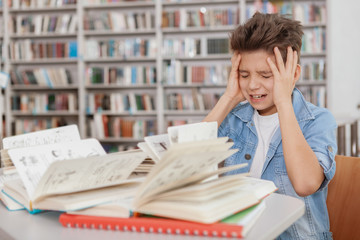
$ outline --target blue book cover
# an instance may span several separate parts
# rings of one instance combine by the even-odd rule
[[[131,84],[135,85],[137,82],[137,71],[136,67],[132,66],[134,67],[131,67]]]
[[[77,42],[75,41],[70,41],[68,42],[69,58],[77,58],[78,54],[77,49]]]
[[[42,74],[44,77],[46,81],[46,83],[51,89],[53,86],[53,85],[50,78],[49,77],[49,76],[46,69],[41,69]]]

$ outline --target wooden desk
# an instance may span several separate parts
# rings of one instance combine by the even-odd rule
[[[58,222],[59,212],[48,212],[32,215],[25,211],[9,211],[0,203],[0,239],[7,240],[15,239],[22,240],[30,239],[31,240],[55,240],[59,239],[68,240],[78,240],[82,239],[89,240],[95,239],[99,240],[126,239],[136,240],[167,239],[193,239],[204,240],[219,239],[212,237],[176,236],[177,235],[155,234],[139,233],[89,229],[83,229],[65,228]],[[245,238],[246,239],[262,240],[273,239],[283,232],[294,222],[304,214],[305,210],[305,205],[301,200],[291,197],[274,193],[265,199],[266,203],[266,208],[264,212]]]

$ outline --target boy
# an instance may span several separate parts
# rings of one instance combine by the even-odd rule
[[[248,162],[248,168],[231,172],[232,174],[249,171],[251,176],[272,180],[279,189],[279,193],[297,197],[304,201],[306,208],[305,215],[279,236],[279,239],[332,239],[332,235],[329,231],[329,222],[326,204],[327,190],[327,185],[335,173],[335,165],[334,158],[337,149],[335,135],[336,123],[330,112],[325,109],[317,107],[306,101],[295,85],[300,76],[301,69],[298,63],[301,46],[302,28],[299,22],[282,17],[275,14],[263,14],[257,13],[244,24],[237,27],[230,37],[231,47],[234,52],[232,59],[232,67],[226,91],[204,121],[217,121],[219,125],[218,136],[227,136],[234,141],[234,145],[239,151],[225,161],[225,166]]]

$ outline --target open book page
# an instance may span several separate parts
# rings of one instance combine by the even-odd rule
[[[139,205],[146,202],[153,200],[155,198],[162,196],[162,193],[166,194],[168,193],[170,194],[178,189],[181,189],[186,186],[199,183],[203,181],[206,181],[210,178],[224,173],[245,167],[248,164],[244,163],[246,164],[241,164],[229,166],[218,169],[214,171],[207,172],[207,171],[185,178],[181,179],[177,181],[171,182],[168,184],[163,185],[159,187],[152,191],[152,195],[148,196],[147,198],[143,197],[139,202]],[[238,175],[243,177],[248,175],[248,173],[243,173],[245,174],[240,174]],[[218,178],[212,178],[214,180]]]
[[[157,159],[161,159],[162,156],[170,146],[169,134],[162,134],[160,135],[148,136],[144,138],[145,141],[148,145],[152,152],[156,155]]]
[[[128,179],[131,174],[138,165],[146,158],[146,154],[142,152],[131,152],[127,154],[122,152],[118,153],[113,153],[101,156],[76,159],[65,161],[58,161],[51,164],[44,174],[37,186],[36,190],[32,196],[34,201],[39,198],[55,194],[61,194],[87,190],[120,184],[130,182],[138,181],[137,177]]]
[[[238,187],[241,189],[246,191],[250,191],[254,192],[259,199],[262,199],[274,192],[278,189],[274,183],[273,181],[262,179],[251,177],[247,177],[242,180],[242,184]]]
[[[217,138],[217,122],[200,122],[198,123],[188,124],[177,126],[168,127],[167,131],[168,131],[170,143],[171,144],[198,141]]]
[[[83,211],[87,208],[100,208],[101,210],[101,205],[110,203],[119,202],[117,203],[129,201],[129,199],[133,199],[137,188],[141,182],[143,178],[137,182],[136,182],[108,187],[73,193],[60,195],[51,196],[44,198],[44,199],[33,204],[34,209],[65,211],[74,211],[83,210]],[[127,211],[131,210],[130,205]]]
[[[145,142],[139,142],[137,145],[140,149],[148,155],[148,157],[150,157],[154,162],[158,162],[160,160],[150,148],[148,144]]]
[[[173,158],[183,154],[193,154],[201,152],[208,152],[225,151],[229,149],[233,144],[233,142],[227,142],[228,138],[224,137],[222,138],[212,139],[208,140],[192,142],[187,142],[179,144],[175,144],[171,146],[170,150],[165,153],[160,162],[156,164],[156,168],[151,171],[149,178],[152,178],[152,175],[158,175],[158,172],[163,170],[162,169],[167,167],[167,161],[174,161]],[[212,171],[216,170],[213,167],[218,165],[212,166],[205,166],[209,169],[202,169],[205,171]]]
[[[192,201],[196,202],[207,201],[222,195],[230,191],[242,191],[239,188],[240,180],[245,177],[246,174],[238,174],[236,175],[232,175],[223,177],[206,182],[202,182],[197,184],[193,184],[189,185],[162,193],[157,195],[156,200],[184,201]]]
[[[3,138],[3,148],[6,149],[34,146],[47,144],[51,144],[63,142],[76,141],[80,140],[80,136],[78,128],[75,124],[66,126],[38,131],[19,135]]]
[[[20,177],[24,183],[29,196],[33,196],[36,187],[45,171],[52,162],[90,156],[102,155],[107,154],[97,139],[86,139],[84,140],[52,144],[21,148],[10,149],[8,152],[17,170]]]
[[[203,141],[203,146],[198,142],[194,142],[194,144],[185,151],[180,147],[178,149],[177,147],[171,148],[167,151],[163,158],[153,169],[148,175],[146,181],[140,186],[139,191],[136,197],[135,203],[144,197],[152,194],[150,192],[166,184],[180,180],[207,170],[238,151],[234,149],[228,150],[232,145],[232,143],[218,144],[213,140],[208,140],[214,143],[212,149],[209,145],[208,141]],[[222,141],[224,139],[217,139],[218,141]],[[214,149],[219,149],[218,151],[214,151]],[[198,152],[193,149],[196,148]]]

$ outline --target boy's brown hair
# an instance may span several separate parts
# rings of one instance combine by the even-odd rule
[[[275,14],[264,14],[257,12],[244,24],[239,26],[231,33],[230,40],[231,50],[240,52],[251,51],[262,49],[269,53],[273,54],[274,47],[278,47],[282,55],[284,62],[286,62],[287,51],[287,47],[291,46],[293,50],[297,51],[298,55],[298,64],[300,59],[300,53],[302,42],[302,38],[303,32],[301,23],[297,21]]]

